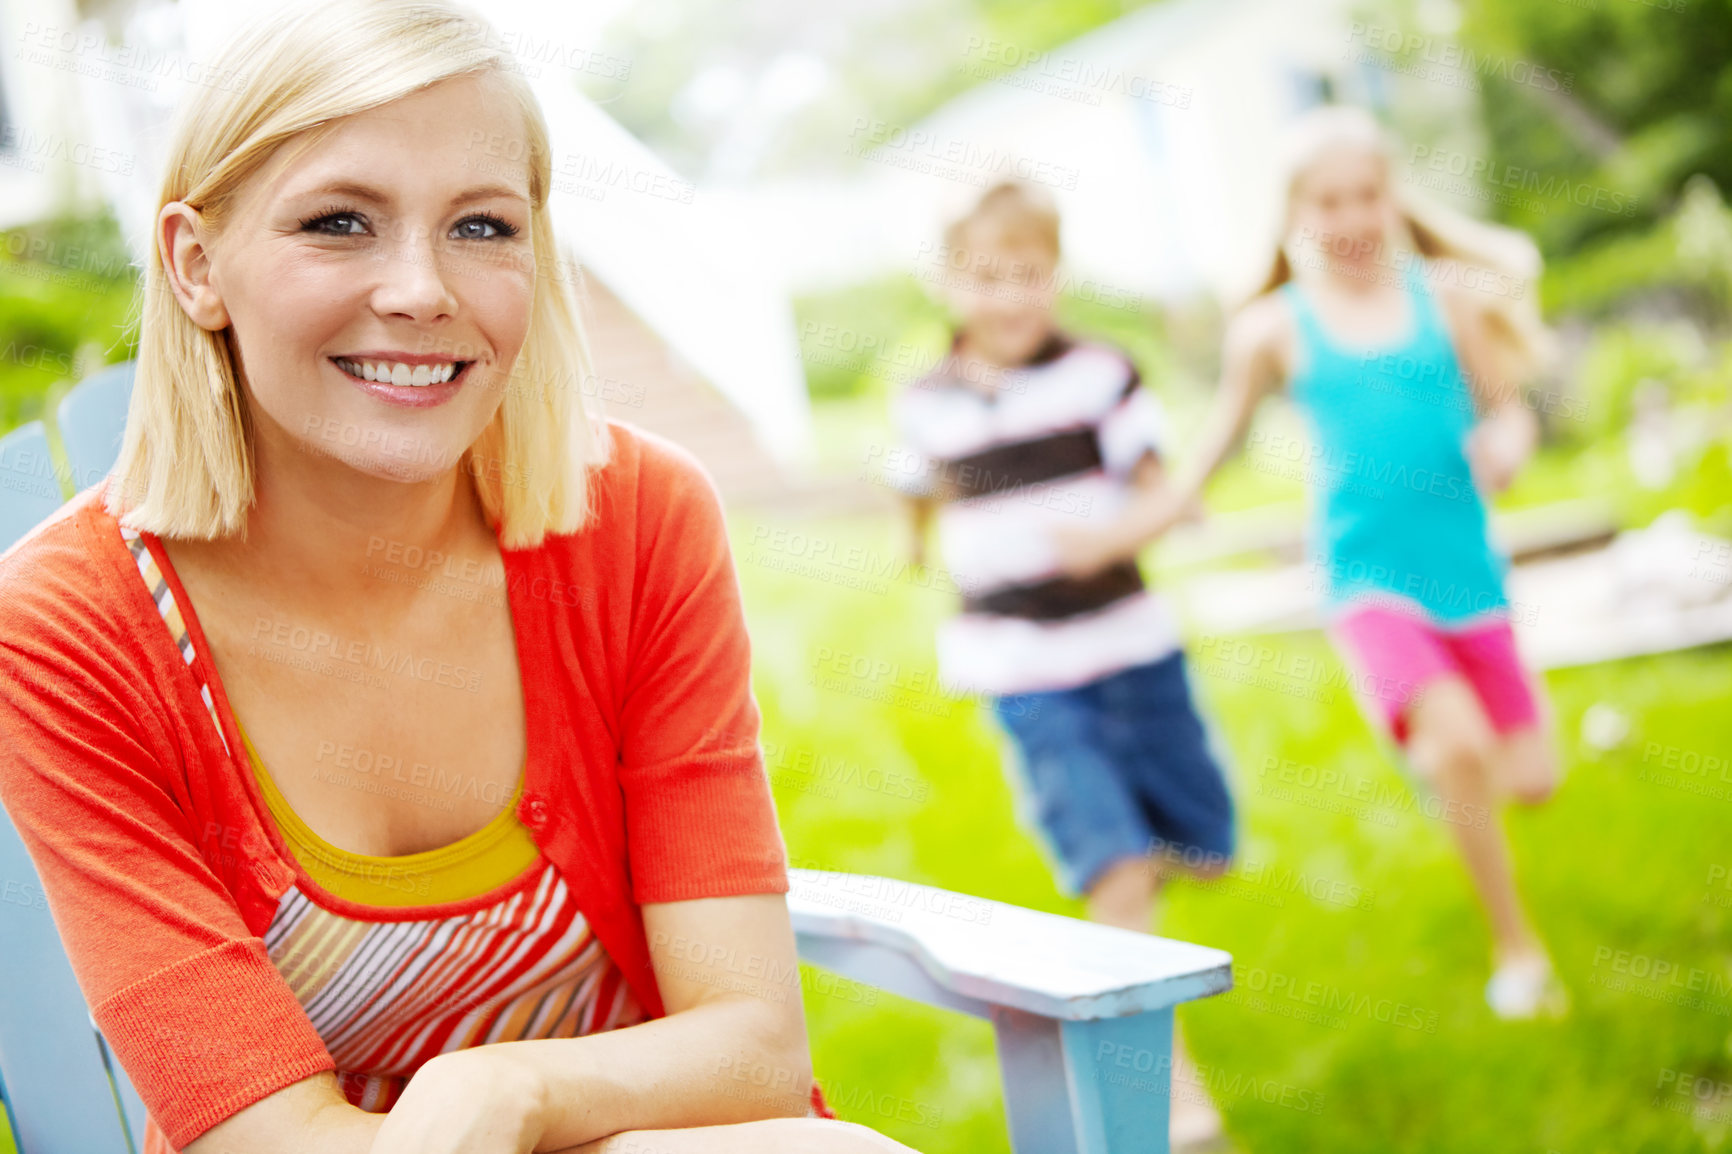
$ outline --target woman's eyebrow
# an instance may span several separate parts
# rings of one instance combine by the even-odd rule
[[[390,204],[391,197],[380,189],[350,181],[334,181],[295,193],[296,197],[345,197],[379,205]]]
[[[481,200],[504,198],[526,201],[529,199],[526,193],[501,184],[490,184],[471,188],[455,196],[451,202],[455,205],[462,205]]]
[[[297,193],[296,197],[346,197],[377,205],[388,205],[393,200],[389,193],[365,184],[345,180],[331,182]],[[450,201],[454,207],[482,200],[505,198],[525,201],[529,199],[525,193],[502,184],[495,183],[471,187],[457,194]]]

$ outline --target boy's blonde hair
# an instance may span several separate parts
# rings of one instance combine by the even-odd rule
[[[244,183],[288,141],[298,152],[320,141],[341,119],[385,105],[443,80],[478,72],[494,76],[521,111],[530,171],[531,239],[537,274],[527,334],[498,410],[458,465],[470,471],[486,515],[508,548],[535,547],[547,533],[570,533],[582,526],[589,513],[588,470],[606,459],[607,443],[585,408],[581,386],[592,374],[569,273],[555,243],[547,201],[552,181],[548,134],[538,103],[484,19],[447,0],[327,0],[293,5],[243,31],[223,52],[218,74],[244,78],[245,84],[202,87],[180,114],[157,207],[185,201],[219,232]],[[255,489],[249,422],[229,331],[207,332],[187,317],[167,285],[159,243],[153,243],[143,277],[137,374],[121,451],[108,491],[107,508],[127,526],[165,536],[206,540],[243,533]]]
[[[946,246],[953,253],[968,249],[970,236],[978,228],[991,228],[999,239],[1014,244],[1030,243],[1045,247],[1056,261],[1060,254],[1060,218],[1054,202],[1044,191],[1019,181],[1007,180],[990,187],[967,212],[955,219],[946,227],[943,238]]]
[[[1551,353],[1551,335],[1539,317],[1537,291],[1542,262],[1537,246],[1524,232],[1474,219],[1435,202],[1392,179],[1396,153],[1387,134],[1369,112],[1354,106],[1325,106],[1308,111],[1293,125],[1282,156],[1283,209],[1280,241],[1258,295],[1272,291],[1293,278],[1293,267],[1285,246],[1298,184],[1328,151],[1344,146],[1366,150],[1383,160],[1390,194],[1397,206],[1406,247],[1427,258],[1452,261],[1511,279],[1520,290],[1492,297],[1494,330],[1502,363],[1516,378],[1524,378],[1542,366]]]

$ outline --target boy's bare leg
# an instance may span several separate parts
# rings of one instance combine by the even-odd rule
[[[1138,932],[1149,932],[1152,924],[1153,907],[1163,882],[1157,861],[1152,858],[1124,857],[1110,865],[1091,886],[1086,895],[1088,920]]]
[[[1151,932],[1155,922],[1156,903],[1165,878],[1160,862],[1153,857],[1121,859],[1108,867],[1087,893],[1087,909],[1090,920],[1137,932]],[[1175,1017],[1171,1071],[1171,1139],[1175,1149],[1216,1138],[1222,1131],[1222,1119],[1199,1080],[1185,1050]]]
[[[1170,1139],[1175,1154],[1180,1154],[1195,1146],[1211,1143],[1223,1133],[1223,1120],[1211,1097],[1204,1081],[1189,1058],[1178,1020],[1175,1015],[1173,1046]]]

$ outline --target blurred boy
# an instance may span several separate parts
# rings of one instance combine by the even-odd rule
[[[1176,871],[1216,876],[1234,852],[1233,805],[1204,725],[1192,704],[1175,620],[1163,598],[1147,589],[1133,560],[1084,579],[1063,575],[1051,536],[1058,526],[1110,523],[1132,504],[1154,500],[1162,482],[1160,409],[1126,354],[1111,346],[1074,339],[1058,329],[1051,314],[1060,243],[1058,214],[1046,197],[1019,183],[995,185],[945,233],[945,293],[959,322],[947,360],[896,398],[895,419],[907,449],[892,456],[889,475],[911,498],[915,557],[920,559],[935,514],[944,562],[965,592],[962,613],[944,624],[937,643],[941,677],[951,687],[985,694],[1017,748],[1021,783],[1068,892],[1085,895],[1090,919],[1146,933],[1163,879]],[[1220,1135],[1220,1116],[1176,1052],[1173,1109],[1174,1149],[1214,1142]]]

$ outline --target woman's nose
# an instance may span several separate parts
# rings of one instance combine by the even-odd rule
[[[456,308],[456,299],[443,268],[438,245],[430,229],[417,227],[405,230],[383,252],[383,262],[373,300],[375,310],[383,314],[398,315],[421,322],[452,314]]]

